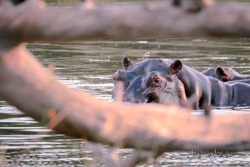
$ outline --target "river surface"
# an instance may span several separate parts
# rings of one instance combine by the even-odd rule
[[[218,66],[230,66],[235,70],[243,74],[250,74],[250,39],[226,38],[147,38],[131,41],[117,41],[105,40],[87,41],[64,43],[32,43],[28,44],[28,48],[45,67],[51,64],[55,65],[55,73],[61,81],[69,85],[73,88],[79,89],[89,93],[96,97],[110,100],[113,83],[112,78],[112,74],[119,69],[122,69],[121,61],[123,56],[129,56],[133,62],[138,62],[148,58],[162,58],[170,60],[180,59],[185,64],[199,71]],[[26,116],[21,112],[1,99],[0,104],[0,163],[4,166],[90,166],[101,166],[97,159],[86,146],[85,142],[62,134],[57,134],[50,130],[42,126],[31,118]],[[159,159],[157,163],[150,162],[137,165],[139,166],[199,166],[241,165],[250,166],[250,152],[245,152],[241,150],[237,153],[229,153],[225,152],[220,155],[211,154],[201,155],[197,155],[197,152],[190,150],[190,152],[176,152],[166,153]],[[215,109],[214,113],[234,113],[239,111],[230,109]],[[129,154],[131,150],[127,149],[120,150],[121,155]],[[249,108],[242,108],[240,111],[249,112]]]

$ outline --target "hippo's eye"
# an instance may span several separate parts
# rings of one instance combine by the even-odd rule
[[[159,83],[160,82],[160,78],[155,78],[154,81],[155,83]]]
[[[153,80],[153,85],[158,87],[161,86],[162,81],[160,77],[158,76],[156,76]]]

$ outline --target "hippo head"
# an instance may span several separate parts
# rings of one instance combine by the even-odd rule
[[[216,74],[219,79],[224,82],[231,81],[239,80],[250,79],[250,75],[244,75],[240,74],[232,69],[233,68],[227,67],[217,67],[215,71]]]
[[[162,104],[168,101],[178,104],[180,103],[180,99],[185,98],[185,92],[184,87],[181,81],[177,78],[175,74],[182,70],[182,62],[179,60],[173,61],[175,62],[166,61],[162,59],[147,59],[141,62],[133,64],[133,63],[128,57],[124,57],[122,63],[124,70],[118,70],[113,76],[114,83],[114,87],[112,93],[112,98],[115,98],[117,90],[116,83],[118,81],[122,81],[124,84],[124,92],[123,101],[135,103],[160,103]]]
[[[217,76],[219,79],[220,80],[224,82],[226,82],[234,79],[234,75],[230,74],[234,72],[235,71],[230,68],[226,67],[222,68],[224,67],[217,67],[215,70],[215,72]]]

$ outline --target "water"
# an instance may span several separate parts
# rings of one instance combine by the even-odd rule
[[[228,66],[232,67],[237,71],[243,74],[250,74],[250,59],[248,54],[250,53],[250,39],[224,38],[166,38],[158,39],[152,38],[148,39],[139,39],[132,41],[114,41],[108,40],[75,42],[65,43],[32,43],[28,45],[28,49],[35,55],[40,62],[46,66],[53,64],[56,66],[55,73],[59,77],[61,81],[69,85],[73,88],[82,90],[102,99],[110,99],[113,83],[112,78],[112,74],[119,69],[122,69],[121,61],[123,56],[129,56],[133,62],[138,62],[147,58],[162,58],[171,60],[180,59],[185,64],[199,71],[202,71],[212,67],[223,66]],[[87,147],[84,141],[60,134],[56,134],[52,131],[41,126],[35,121],[1,99],[0,104],[0,161],[3,166],[100,166],[98,161]],[[229,153],[224,152],[223,155],[195,155],[191,152],[179,152],[165,153],[157,162],[148,162],[137,166],[192,166],[194,165],[201,166],[237,165],[236,164],[250,166],[249,152]],[[215,110],[215,113],[234,113],[238,111],[225,108],[223,109]],[[127,154],[128,150],[120,150],[122,155]],[[240,111],[249,112],[249,108],[245,108]]]

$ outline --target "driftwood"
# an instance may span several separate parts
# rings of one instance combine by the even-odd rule
[[[137,37],[159,35],[170,36],[174,35],[185,36],[201,35],[222,36],[250,36],[250,8],[250,4],[229,3],[214,5],[195,14],[188,13],[180,7],[174,7],[167,3],[151,3],[123,6],[117,6],[88,9],[77,8],[71,9],[52,8],[46,7],[43,3],[33,0],[14,6],[8,1],[1,0],[0,6],[0,96],[19,109],[36,120],[42,122],[55,131],[91,141],[127,148],[152,151],[155,157],[166,151],[184,150],[188,151],[193,150],[198,151],[202,150],[210,151],[215,149],[219,151],[235,151],[250,150],[250,139],[249,130],[250,114],[245,113],[216,115],[208,117],[191,115],[189,110],[171,105],[165,106],[154,104],[126,104],[97,99],[81,91],[72,89],[58,81],[50,70],[45,71],[43,67],[26,48],[24,42],[44,41],[48,42],[98,38],[110,38]]]

